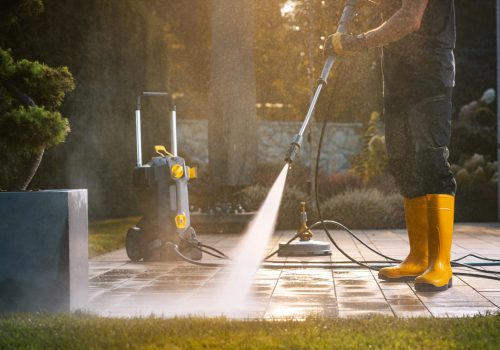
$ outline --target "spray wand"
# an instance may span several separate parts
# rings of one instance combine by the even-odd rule
[[[303,140],[303,135],[309,123],[317,103],[319,97],[323,87],[327,85],[328,76],[338,58],[334,55],[329,55],[325,61],[321,75],[317,82],[317,87],[305,118],[299,132],[293,138],[285,157],[285,162],[291,165],[294,159],[300,150]],[[357,0],[347,0],[338,26],[337,31],[344,34],[348,32],[349,25],[354,17],[357,3]]]

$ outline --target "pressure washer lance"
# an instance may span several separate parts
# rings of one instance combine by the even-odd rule
[[[323,87],[327,85],[327,79],[337,59],[336,55],[329,55],[326,60],[322,71],[320,77],[317,82],[317,87],[305,118],[299,131],[293,138],[285,157],[285,161],[290,167],[294,159],[300,150],[303,140],[304,133],[311,119],[319,97]],[[309,256],[332,255],[329,242],[317,241],[313,241],[309,239],[302,239],[298,242],[294,242],[280,243],[279,256]],[[337,31],[343,33],[347,33],[349,25],[354,17],[357,3],[357,0],[347,0],[338,26]]]
[[[327,85],[327,81],[331,70],[336,62],[337,58],[335,55],[329,55],[326,60],[321,75],[316,84],[318,84],[307,113],[299,132],[293,138],[285,157],[285,162],[291,165],[294,159],[300,150],[303,140],[303,136],[313,114],[317,102],[323,87]],[[338,26],[337,31],[341,33],[347,33],[350,24],[354,18],[357,2],[357,0],[347,0]]]

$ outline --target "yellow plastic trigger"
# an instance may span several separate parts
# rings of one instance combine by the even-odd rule
[[[166,150],[165,146],[161,145],[155,145],[154,148],[156,153],[163,157],[165,157],[169,156],[173,157],[173,154],[172,154]]]

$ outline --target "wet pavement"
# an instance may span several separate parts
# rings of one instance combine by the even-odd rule
[[[500,281],[464,276],[453,276],[453,288],[443,292],[416,292],[412,282],[385,282],[377,279],[377,271],[346,266],[346,258],[334,249],[332,257],[300,258],[271,258],[277,262],[289,261],[300,262],[293,268],[284,268],[282,264],[273,269],[259,269],[250,292],[249,301],[231,316],[242,318],[300,319],[309,316],[353,317],[372,314],[402,317],[458,317],[498,312],[500,305]],[[229,273],[228,267],[199,267],[182,261],[170,262],[130,262],[123,249],[94,258],[90,262],[90,280],[89,285],[90,311],[105,316],[145,316],[152,315],[169,317],[177,315],[219,315],[221,299],[217,296]],[[500,224],[456,224],[452,253],[452,259],[471,253],[500,260]],[[402,230],[366,230],[354,232],[364,241],[385,254],[397,258],[405,258],[408,248],[406,233]],[[332,230],[334,237],[344,250],[356,260],[380,260],[379,256],[365,248],[345,233]],[[198,238],[205,243],[229,254],[243,236],[228,234],[202,235]],[[293,236],[293,231],[276,232],[269,244],[268,253],[277,248],[279,242],[286,241]],[[334,269],[312,268],[305,260],[320,262],[334,262]],[[325,235],[316,229],[314,239],[324,241]],[[220,260],[205,255],[203,262],[214,262]],[[477,272],[461,268],[454,268],[454,272]],[[491,270],[500,271],[500,267],[486,267]],[[474,257],[463,261],[478,261]]]

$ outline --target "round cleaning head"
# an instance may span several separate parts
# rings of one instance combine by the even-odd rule
[[[289,244],[284,243],[280,243],[279,246],[278,256],[283,257],[293,257],[316,256],[326,256],[332,254],[330,243],[322,241],[308,240],[310,241],[296,241]]]

